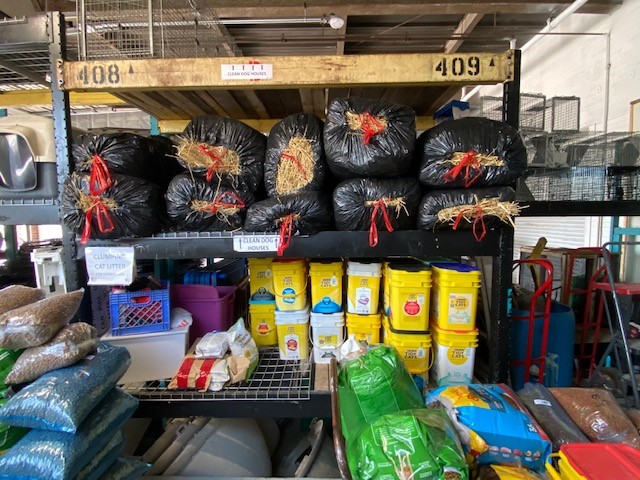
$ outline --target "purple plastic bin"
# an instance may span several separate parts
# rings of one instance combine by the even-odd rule
[[[226,331],[234,322],[234,305],[236,286],[220,286],[216,287],[205,285],[172,285],[170,291],[172,308],[181,307],[191,313],[193,318],[193,324],[190,330],[190,345],[198,338],[211,331]]]

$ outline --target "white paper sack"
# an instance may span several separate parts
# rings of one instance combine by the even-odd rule
[[[232,356],[242,356],[248,359],[252,365],[251,372],[252,372],[258,362],[259,353],[255,341],[245,327],[243,318],[240,318],[227,332],[229,336],[229,344]]]
[[[341,363],[344,361],[348,361],[357,358],[366,353],[366,349],[356,338],[354,334],[350,334],[348,338],[342,345],[340,349],[340,353]]]
[[[229,337],[227,332],[211,332],[203,336],[196,346],[195,353],[196,358],[222,358],[227,352],[229,348]]]
[[[210,391],[219,391],[225,386],[226,382],[230,380],[230,376],[228,371],[227,360],[223,359],[214,364],[213,368],[210,372],[211,382],[209,388]]]

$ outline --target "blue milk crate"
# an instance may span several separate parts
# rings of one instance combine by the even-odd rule
[[[164,289],[148,291],[113,293],[109,293],[111,326],[111,336],[117,336],[166,331],[170,329],[170,312],[169,283],[163,282]]]

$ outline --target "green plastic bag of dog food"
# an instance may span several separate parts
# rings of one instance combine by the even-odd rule
[[[444,411],[423,408],[388,414],[380,417],[367,426],[357,438],[352,439],[347,448],[347,456],[350,470],[354,480],[374,479],[379,480],[465,480],[469,478],[468,467],[459,441],[453,425]]]
[[[342,365],[338,374],[338,394],[343,434],[347,443],[372,421],[385,414],[424,407],[424,402],[421,394],[406,368],[402,359],[394,348],[386,345],[374,345],[363,355]]]

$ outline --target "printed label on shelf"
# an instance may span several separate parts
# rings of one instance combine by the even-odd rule
[[[273,78],[273,68],[272,64],[251,63],[247,64],[221,64],[221,80],[252,80],[269,79]]]
[[[89,279],[87,284],[91,285],[130,285],[133,281],[135,274],[135,256],[133,247],[87,247],[85,250],[85,261]]]
[[[237,252],[275,252],[277,251],[279,235],[271,235],[269,236],[239,236],[233,238],[233,249]]]

